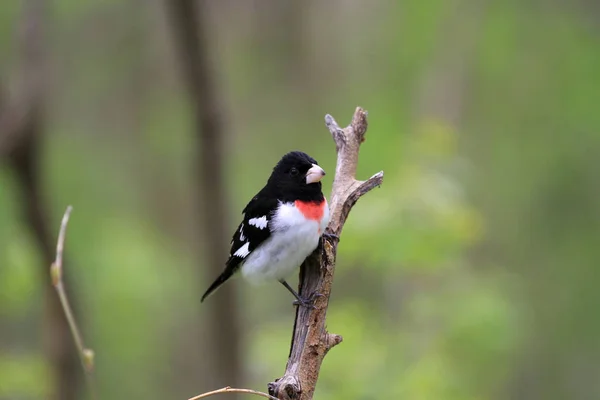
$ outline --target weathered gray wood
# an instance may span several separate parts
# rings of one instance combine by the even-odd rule
[[[310,400],[313,396],[322,362],[328,351],[343,340],[341,336],[327,332],[325,328],[326,315],[334,274],[338,242],[344,224],[351,209],[361,196],[382,183],[383,177],[382,171],[365,181],[360,181],[355,178],[360,146],[364,141],[367,128],[367,112],[358,106],[350,125],[341,129],[332,116],[326,115],[325,122],[335,142],[337,151],[337,162],[330,202],[331,219],[326,232],[333,235],[325,238],[317,250],[305,260],[300,270],[300,293],[304,298],[316,293],[320,294],[315,300],[313,309],[297,307],[291,349],[284,376],[268,384],[269,394],[283,400]]]

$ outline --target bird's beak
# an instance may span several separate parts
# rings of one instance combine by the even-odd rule
[[[313,164],[313,165],[308,171],[306,175],[306,183],[309,184],[319,182],[322,178],[322,177],[326,175],[325,171],[322,168],[315,164]]]

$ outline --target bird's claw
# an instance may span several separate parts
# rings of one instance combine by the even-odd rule
[[[314,303],[316,299],[317,298],[323,296],[323,294],[315,292],[313,292],[306,298],[298,297],[298,299],[293,302],[293,305],[302,306],[311,309],[315,309]]]
[[[329,241],[337,240],[339,243],[340,239],[340,236],[330,232],[325,232],[322,236],[322,237],[331,240]]]

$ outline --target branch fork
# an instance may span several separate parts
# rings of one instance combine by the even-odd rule
[[[291,348],[284,376],[268,384],[268,394],[282,400],[312,400],[322,362],[328,351],[342,341],[342,336],[327,332],[325,328],[326,314],[334,275],[338,241],[325,236],[322,244],[302,265],[300,271],[300,295],[306,297],[313,293],[323,294],[315,299],[314,308],[297,307]],[[325,116],[325,123],[335,141],[337,153],[337,161],[330,202],[330,221],[326,231],[339,238],[341,231],[351,209],[360,197],[381,184],[383,180],[383,170],[365,181],[356,180],[356,173],[360,145],[364,142],[367,128],[367,112],[358,106],[348,127],[341,128],[330,114]]]

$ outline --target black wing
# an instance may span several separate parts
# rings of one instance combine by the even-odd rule
[[[277,200],[264,198],[259,194],[252,199],[243,210],[244,217],[242,222],[233,235],[229,257],[224,271],[206,291],[201,300],[202,302],[206,298],[222,284],[226,281],[240,268],[242,261],[244,261],[252,251],[262,244],[270,235],[270,222],[277,205]]]

